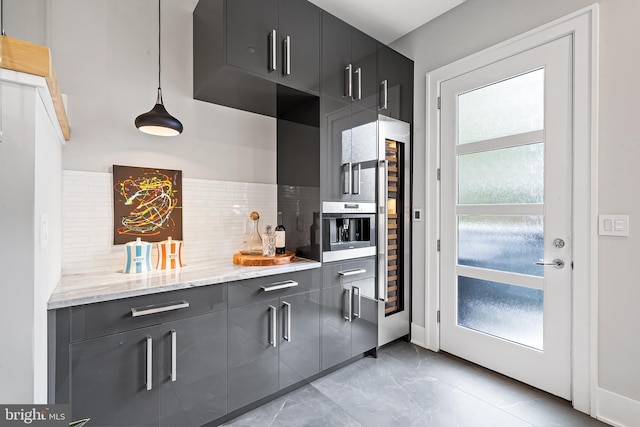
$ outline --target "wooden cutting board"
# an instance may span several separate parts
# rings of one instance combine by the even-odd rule
[[[295,258],[295,252],[287,252],[283,255],[276,255],[271,257],[267,257],[258,255],[244,255],[240,253],[235,253],[233,256],[233,263],[238,265],[245,266],[269,266],[285,264],[292,262]]]

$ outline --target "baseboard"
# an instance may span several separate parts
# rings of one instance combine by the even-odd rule
[[[411,343],[427,349],[426,341],[425,336],[426,338],[426,331],[425,327],[416,324],[412,322],[411,325]]]
[[[598,391],[596,416],[599,420],[617,427],[635,427],[640,419],[640,402],[612,392],[604,389],[599,388]]]

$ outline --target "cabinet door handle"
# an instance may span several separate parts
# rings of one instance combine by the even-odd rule
[[[352,64],[350,64],[345,68],[344,85],[344,97],[351,97],[353,93],[352,72]]]
[[[151,336],[147,336],[146,339],[146,390],[148,391],[152,390],[152,380],[153,350],[153,341]]]
[[[350,289],[344,289],[343,298],[344,302],[343,313],[344,320],[351,322],[352,320],[352,290]]]
[[[358,268],[356,269],[352,269],[348,270],[338,271],[338,274],[341,276],[349,276],[366,273],[368,271],[367,270],[362,268]]]
[[[269,306],[270,316],[269,315],[270,320],[269,331],[269,344],[273,347],[277,347],[277,309],[273,306]]]
[[[360,186],[361,182],[360,178],[361,174],[361,164],[357,163],[353,169],[353,185],[352,194],[356,195],[360,194]]]
[[[285,308],[284,312],[286,317],[285,325],[285,329],[283,335],[283,337],[286,341],[291,342],[291,315],[292,311],[291,304],[285,301],[284,300],[283,304]]]
[[[353,318],[360,318],[361,314],[361,295],[360,288],[355,286],[353,286],[353,297],[357,297],[355,299],[357,303],[357,312],[355,308],[353,310]]]
[[[150,305],[142,307],[131,308],[131,313],[132,317],[137,317],[160,313],[189,307],[189,302],[183,300],[181,301],[177,301],[171,302],[164,304]]]
[[[343,170],[343,194],[350,194],[352,190],[352,164],[350,161],[349,163],[345,163],[342,168]]]
[[[290,36],[286,36],[286,37],[283,42],[284,46],[284,61],[285,59],[284,68],[284,75],[287,76],[291,74],[291,40]]]
[[[381,83],[381,100],[380,109],[385,111],[388,107],[388,80],[384,79]]]
[[[357,90],[357,94],[353,94],[353,100],[361,100],[362,98],[362,72],[361,68],[357,68],[354,73],[356,78],[357,86],[356,84]]]
[[[291,280],[286,280],[288,281],[277,282],[270,285],[266,285],[261,287],[261,289],[265,292],[269,292],[277,290],[285,289],[298,286],[298,282]]]
[[[175,329],[171,329],[170,334],[171,332],[171,371],[170,378],[172,382],[176,382],[177,364],[177,333]]]
[[[269,53],[269,71],[276,71],[277,67],[277,34],[275,28],[269,35],[269,44],[270,48]]]

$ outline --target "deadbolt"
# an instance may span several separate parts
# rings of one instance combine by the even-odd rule
[[[552,243],[555,248],[563,248],[565,245],[565,241],[559,238],[555,238]]]

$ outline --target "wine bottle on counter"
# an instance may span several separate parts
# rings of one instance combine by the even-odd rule
[[[278,212],[278,224],[275,229],[276,239],[276,245],[275,254],[285,254],[285,243],[286,235],[285,237],[286,230],[283,224],[282,212]]]

